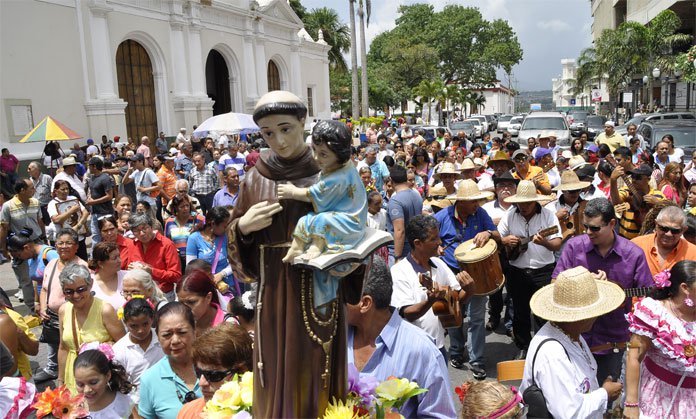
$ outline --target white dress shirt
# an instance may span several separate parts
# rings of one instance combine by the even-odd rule
[[[528,249],[524,252],[516,259],[510,261],[511,266],[521,269],[525,269],[529,268],[536,269],[549,265],[555,261],[554,253],[545,247],[531,242],[531,238],[540,231],[549,227],[556,226],[558,229],[558,233],[548,236],[548,240],[555,238],[562,238],[559,222],[553,211],[542,207],[539,213],[534,214],[528,223],[516,208],[507,212],[498,225],[498,231],[502,237],[513,235],[523,238],[523,240],[530,240],[528,244]]]
[[[575,343],[551,322],[547,322],[537,333],[531,341],[524,370],[524,377],[519,388],[522,393],[532,384],[532,373],[536,384],[543,392],[549,412],[555,418],[602,418],[607,405],[608,397],[607,391],[600,387],[596,378],[597,370],[597,364],[584,339],[581,335],[579,343]],[[559,342],[547,342],[540,348],[535,361],[533,362],[539,343],[548,338],[554,338]]]
[[[419,303],[427,300],[426,289],[420,284],[418,275],[411,262],[411,258],[407,257],[395,264],[391,269],[393,281],[393,288],[391,306],[399,308]],[[445,330],[431,308],[423,316],[411,322],[423,330],[434,339],[438,348],[444,347],[445,341]],[[430,258],[432,265],[430,271],[432,279],[441,286],[448,286],[453,289],[460,290],[461,288],[454,274],[444,262],[438,258]]]
[[[153,365],[163,358],[164,354],[161,347],[154,329],[152,329],[152,339],[146,351],[143,351],[139,344],[132,342],[130,338],[130,332],[113,345],[114,357],[114,361],[122,365],[125,369],[128,375],[130,382],[136,386],[136,392],[132,395],[137,404],[139,400],[139,385],[142,374]]]

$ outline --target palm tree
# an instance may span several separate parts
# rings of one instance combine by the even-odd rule
[[[360,20],[361,50],[361,64],[363,69],[362,74],[362,116],[369,116],[368,91],[367,62],[365,31],[366,24],[368,27],[371,13],[371,0],[359,0],[358,12],[358,16]]]
[[[415,97],[420,97],[420,102],[422,108],[427,105],[428,113],[428,122],[431,118],[431,111],[430,104],[432,100],[440,95],[443,88],[443,83],[439,80],[426,80],[421,81],[412,92]]]
[[[446,111],[449,111],[450,106],[450,101],[454,100],[458,95],[460,90],[460,86],[455,84],[446,85],[442,91],[443,107]],[[446,125],[449,126],[449,122],[452,116],[448,113],[447,119],[446,121]]]
[[[356,0],[349,0],[350,12],[350,36],[351,44],[350,48],[351,50],[352,94],[352,115],[353,119],[359,118],[359,108],[358,85],[358,74],[356,42],[355,13],[354,4]]]
[[[347,71],[347,65],[343,55],[350,47],[350,31],[347,25],[341,22],[336,11],[332,9],[324,7],[322,8],[312,9],[311,12],[307,13],[303,21],[305,29],[313,39],[317,39],[319,30],[323,32],[324,39],[331,48],[328,54],[329,61],[332,67],[340,70]]]

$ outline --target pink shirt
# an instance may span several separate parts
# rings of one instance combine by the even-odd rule
[[[211,303],[216,309],[216,314],[212,322],[212,327],[216,326],[224,322],[224,317],[226,313],[223,311],[219,305],[215,303]]]
[[[64,267],[59,264],[60,259],[54,259],[49,262],[44,271],[44,275],[42,284],[42,288],[47,290],[49,292],[47,304],[48,308],[57,313],[60,307],[65,301],[65,297],[63,293],[59,278],[59,276]],[[77,257],[73,261],[87,267],[87,262]],[[50,281],[51,274],[53,274],[53,281]],[[50,282],[50,291],[48,287]]]
[[[143,144],[144,145],[140,145],[137,149],[137,153],[141,153],[147,160],[150,156],[150,148],[147,146]]]
[[[0,170],[6,173],[10,173],[15,172],[17,165],[19,162],[17,158],[11,154],[6,157],[4,156],[0,156]]]

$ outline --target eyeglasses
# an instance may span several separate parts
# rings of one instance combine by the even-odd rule
[[[523,163],[527,161],[527,157],[516,157],[514,160],[515,163]]]
[[[672,235],[679,235],[683,232],[683,228],[673,228],[666,226],[664,226],[659,224],[657,225],[658,229],[664,233],[672,232]]]
[[[606,226],[607,225],[599,226],[589,225],[584,223],[582,224],[585,229],[596,233],[597,232],[599,232],[602,228]]]
[[[82,294],[87,291],[90,290],[90,287],[84,286],[73,289],[65,289],[64,288],[63,293],[66,297],[70,297],[76,294]]]
[[[190,391],[186,392],[184,396],[182,398],[181,392],[180,394],[178,387],[176,390],[177,397],[182,404],[185,404],[190,402],[198,398],[194,391]]]
[[[199,380],[202,375],[208,382],[215,383],[222,381],[226,377],[234,372],[232,369],[220,371],[214,370],[208,371],[210,370],[204,370],[194,366],[194,370],[197,377]]]

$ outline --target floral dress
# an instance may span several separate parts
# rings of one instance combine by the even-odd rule
[[[653,418],[682,418],[693,417],[696,411],[696,323],[684,321],[675,317],[661,302],[650,298],[646,298],[636,304],[634,312],[627,315],[630,332],[649,338],[653,344],[646,354],[640,370],[639,403],[642,417]],[[677,385],[683,374],[684,380],[676,393]],[[673,397],[675,401],[668,414]]]

